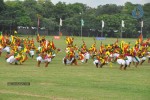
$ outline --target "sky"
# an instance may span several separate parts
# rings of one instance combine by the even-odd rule
[[[100,5],[111,4],[123,5],[127,2],[130,2],[134,4],[142,4],[142,5],[146,3],[150,3],[150,0],[51,0],[53,4],[55,4],[59,2],[59,1],[64,2],[67,4],[72,3],[77,3],[75,2],[86,4],[88,6],[95,8]],[[7,1],[9,0],[5,0],[3,1]],[[12,1],[14,0],[10,0],[8,1]],[[20,0],[22,1],[24,0]]]
[[[95,8],[100,5],[111,4],[124,5],[124,3],[129,1],[130,2],[134,4],[141,4],[150,3],[150,0],[50,0],[54,3],[52,4],[55,4],[60,1],[63,2],[67,3],[65,4],[80,2],[78,3],[82,3],[94,8]]]

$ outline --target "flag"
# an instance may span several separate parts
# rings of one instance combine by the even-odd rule
[[[143,27],[143,21],[141,21],[141,27]]]
[[[124,27],[125,26],[124,21],[123,19],[122,21],[122,27]]]
[[[102,19],[102,28],[104,28],[104,21]]]
[[[84,21],[85,20],[81,19],[81,26],[84,26]]]
[[[60,26],[62,26],[62,19],[60,17]]]

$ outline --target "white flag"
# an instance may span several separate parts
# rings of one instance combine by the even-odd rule
[[[102,28],[104,28],[104,21],[102,19]]]
[[[81,19],[81,26],[84,26],[84,21],[85,20]]]
[[[124,27],[125,26],[124,21],[123,19],[122,21],[122,27]]]
[[[60,26],[62,26],[62,19],[60,17]]]
[[[141,27],[143,27],[143,21],[141,21]]]

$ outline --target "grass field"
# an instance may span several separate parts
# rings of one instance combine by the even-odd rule
[[[92,58],[87,64],[83,64],[79,62],[79,66],[72,66],[68,65],[66,66],[62,64],[62,58],[65,56],[64,49],[66,47],[65,40],[64,42],[65,37],[63,37],[59,40],[54,40],[56,47],[61,48],[62,52],[58,53],[58,54],[49,65],[46,69],[42,63],[41,67],[36,67],[37,62],[35,58],[33,59],[29,58],[23,65],[11,65],[7,64],[4,58],[5,54],[4,52],[0,58],[0,100],[150,100],[150,64],[147,63],[147,60],[142,66],[138,66],[136,69],[133,65],[125,71],[121,71],[118,64],[113,64],[112,68],[106,65],[102,68],[96,68],[93,64]],[[30,86],[23,86],[19,85],[15,86],[14,85],[8,86],[7,83],[10,82],[30,82]],[[93,42],[93,38],[84,38],[84,39],[89,48]],[[75,37],[74,44],[81,46],[82,42],[80,37]],[[110,39],[103,40],[103,44],[113,43],[117,40],[110,38]],[[135,39],[124,39],[133,44],[135,43]],[[100,46],[101,41],[96,40],[97,48]],[[45,37],[49,40],[53,39],[52,36],[50,37]]]

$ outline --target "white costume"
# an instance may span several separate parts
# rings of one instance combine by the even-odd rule
[[[10,52],[10,48],[11,47],[7,46],[5,48],[4,47],[2,51],[9,52]]]
[[[70,59],[72,60],[66,59],[66,64],[71,64],[72,62],[75,58]],[[64,65],[65,61],[64,63],[65,58],[65,56],[62,61]]]
[[[121,59],[117,59],[117,63],[120,65],[125,65],[125,63],[126,65],[125,60]]]
[[[126,56],[128,61],[131,62],[132,62],[132,56]]]
[[[46,62],[51,62],[51,58],[47,57],[44,58],[44,59],[40,56],[38,56],[37,59],[37,61]]]
[[[90,59],[90,55],[87,51],[84,55],[85,56],[84,59],[87,60],[85,59]]]
[[[34,56],[34,50],[31,49],[29,52],[31,56]]]
[[[13,62],[17,62],[17,61],[14,56],[10,56],[6,61],[8,63],[12,64]]]
[[[133,56],[133,62],[140,62],[140,61],[139,57],[135,56],[134,58]]]
[[[99,64],[100,64],[100,61],[96,59],[93,61],[93,63],[94,65]]]

